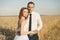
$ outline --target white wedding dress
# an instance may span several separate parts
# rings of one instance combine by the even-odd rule
[[[29,39],[27,35],[16,35],[14,38],[14,40],[29,40]],[[29,27],[28,26],[28,19],[26,23],[25,24],[27,25],[24,25],[24,31],[28,31]]]

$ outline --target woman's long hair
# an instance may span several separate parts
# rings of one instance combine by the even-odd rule
[[[24,7],[22,8],[21,9],[19,14],[19,18],[20,20],[23,15],[23,10],[25,9],[29,9],[25,7]],[[24,18],[27,19],[28,15],[27,17]]]

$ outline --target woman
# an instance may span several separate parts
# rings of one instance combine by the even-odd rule
[[[19,15],[19,22],[18,33],[15,37],[14,40],[29,40],[28,36],[26,35],[33,33],[33,31],[28,31],[28,25],[27,27],[28,23],[28,14],[29,16],[28,9],[26,8],[21,8]],[[26,26],[26,24],[27,24],[27,25]]]

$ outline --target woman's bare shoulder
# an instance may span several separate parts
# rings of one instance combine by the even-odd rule
[[[23,22],[21,21],[25,21],[25,18],[23,16],[20,21]]]

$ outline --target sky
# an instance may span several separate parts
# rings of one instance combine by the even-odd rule
[[[19,15],[19,12],[22,7],[26,7],[27,5],[27,3],[31,1],[35,3],[35,7],[34,11],[39,13],[41,15],[60,15],[60,0],[0,0],[0,16],[9,16],[13,15],[11,16]]]

